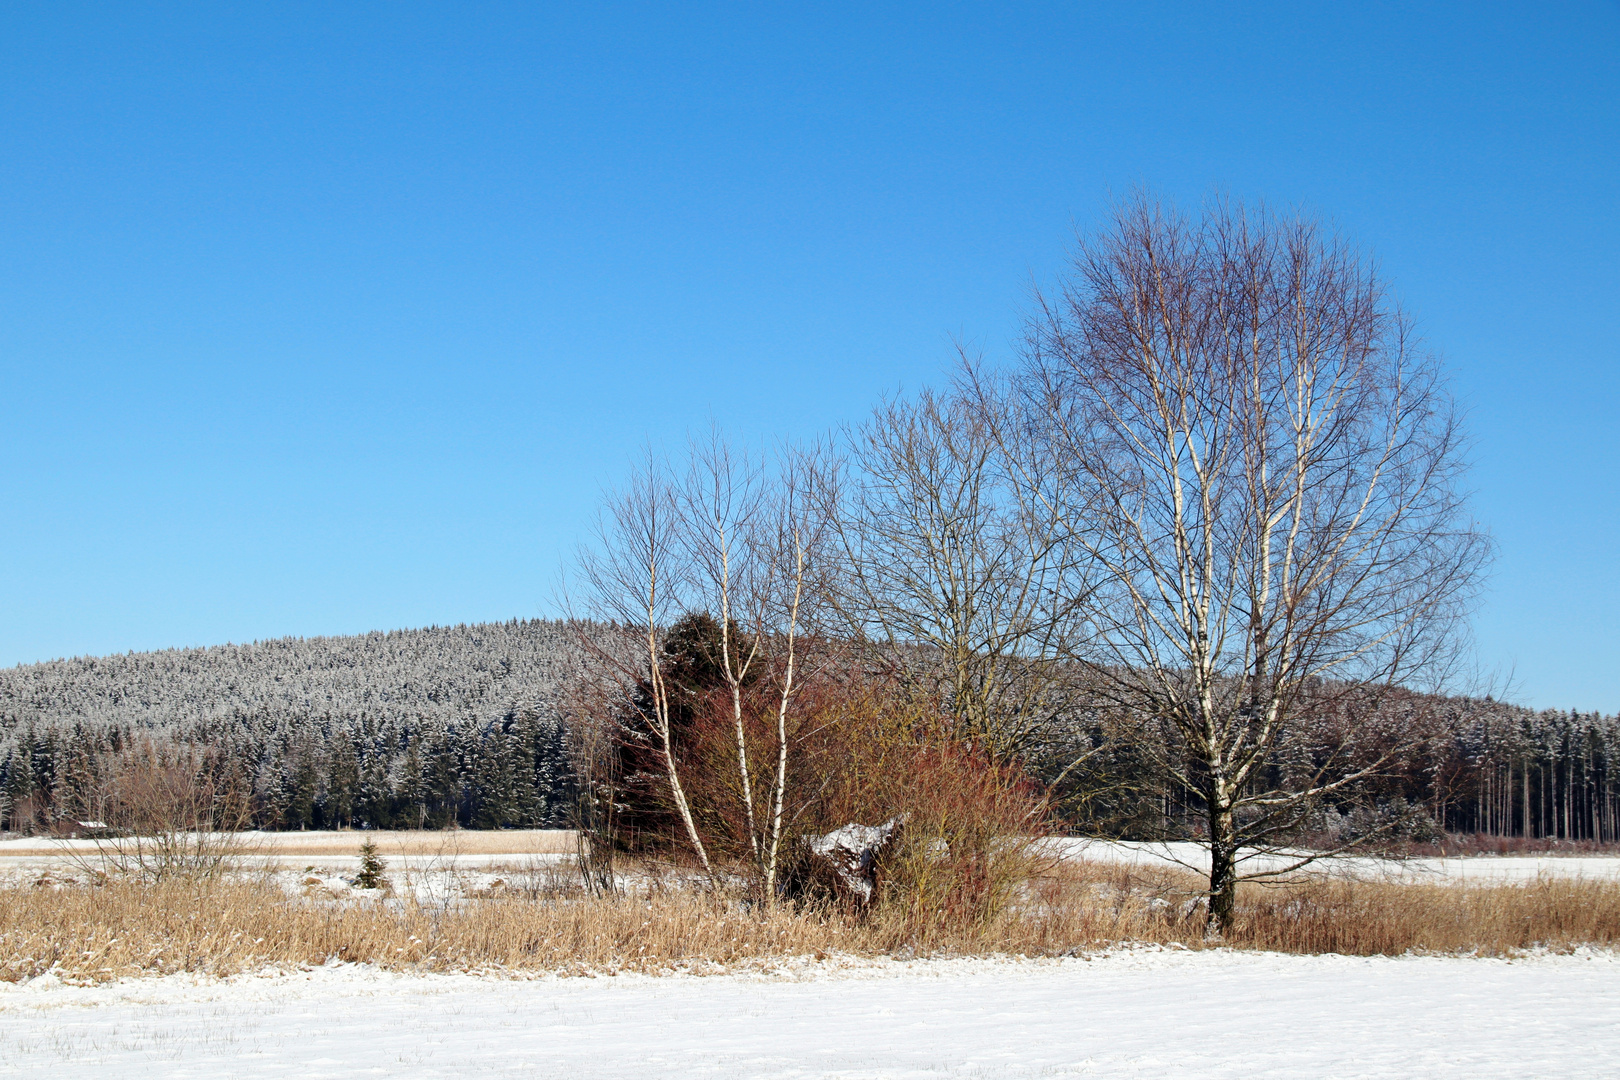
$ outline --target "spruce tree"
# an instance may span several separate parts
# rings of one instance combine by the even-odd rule
[[[382,889],[387,887],[389,883],[386,874],[386,863],[379,853],[374,840],[368,836],[363,842],[360,849],[360,868],[354,883],[356,887],[366,889]]]

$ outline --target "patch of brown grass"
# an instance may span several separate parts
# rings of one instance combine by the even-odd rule
[[[134,974],[194,971],[221,975],[266,966],[317,965],[333,959],[372,964],[385,968],[441,971],[492,968],[570,972],[696,968],[859,947],[854,927],[790,912],[758,913],[704,892],[660,892],[643,899],[533,898],[516,891],[448,906],[384,900],[335,902],[323,898],[290,897],[275,883],[237,881],[199,889],[180,882],[151,885],[120,881],[97,887],[10,889],[0,899],[0,979],[15,981],[54,970],[63,977],[100,981]]]
[[[1547,838],[1504,837],[1485,834],[1459,834],[1448,834],[1436,841],[1423,843],[1412,843],[1399,846],[1399,853],[1405,855],[1441,857],[1490,855],[1503,856],[1538,856],[1555,857],[1612,856],[1620,854],[1620,842]]]
[[[1239,925],[1230,937],[1235,946],[1295,953],[1337,953],[1355,955],[1396,955],[1408,952],[1507,954],[1539,947],[1561,952],[1582,945],[1614,946],[1620,939],[1620,882],[1547,877],[1522,884],[1399,884],[1322,881],[1272,888],[1250,886],[1240,903]]]
[[[1414,885],[1329,881],[1242,889],[1237,928],[1223,943],[1205,940],[1194,880],[1173,872],[1073,864],[1051,867],[1029,884],[1020,900],[991,919],[921,923],[913,908],[880,909],[865,917],[785,907],[762,911],[734,895],[656,884],[636,897],[596,898],[557,882],[545,887],[494,889],[455,903],[427,904],[408,899],[330,899],[290,896],[272,881],[162,882],[0,889],[0,979],[15,981],[54,971],[66,979],[100,981],[124,976],[188,971],[224,975],[248,969],[354,961],[397,970],[524,970],[568,973],[706,971],[828,954],[876,956],[905,951],[939,954],[1061,955],[1131,942],[1266,949],[1298,953],[1398,954],[1410,951],[1506,954],[1538,947],[1558,951],[1584,944],[1613,947],[1620,939],[1620,883],[1547,878],[1524,885]]]

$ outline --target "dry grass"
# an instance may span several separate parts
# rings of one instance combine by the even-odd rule
[[[1186,880],[1176,874],[1072,865],[1051,869],[1033,884],[1023,903],[991,920],[963,925],[919,922],[915,911],[880,911],[866,920],[826,912],[752,909],[737,897],[657,885],[636,898],[592,899],[551,878],[500,887],[454,903],[431,904],[409,899],[343,900],[289,895],[272,880],[18,887],[0,890],[0,979],[14,981],[53,971],[65,979],[99,981],[131,975],[192,971],[223,975],[265,966],[290,967],[342,960],[401,970],[499,970],[571,972],[714,970],[829,954],[876,956],[896,953],[1060,955],[1130,942],[1178,943],[1193,949],[1214,944],[1300,953],[1398,954],[1413,951],[1506,954],[1533,948],[1563,950],[1584,944],[1613,947],[1620,938],[1620,883],[1545,879],[1525,885],[1410,885],[1329,881],[1275,888],[1245,887],[1237,927],[1224,943],[1207,941]]]
[[[1239,926],[1231,936],[1233,945],[1295,953],[1337,953],[1359,955],[1394,955],[1410,952],[1508,954],[1536,947],[1562,951],[1583,945],[1613,946],[1620,941],[1620,882],[1544,877],[1525,884],[1480,886],[1372,884],[1330,881],[1266,890],[1252,888],[1241,906]]]
[[[1405,844],[1398,849],[1400,854],[1437,857],[1482,855],[1558,857],[1614,856],[1620,853],[1620,843],[1547,838],[1502,837],[1485,834],[1448,834],[1437,842]]]
[[[1281,884],[1245,883],[1239,890],[1236,925],[1220,942],[1203,938],[1203,910],[1194,899],[1202,880],[1177,869],[1108,868],[1081,864],[1064,872],[1090,881],[1098,901],[1138,911],[1133,939],[1198,946],[1215,945],[1301,954],[1398,955],[1410,952],[1508,955],[1532,949],[1563,951],[1584,945],[1613,947],[1620,943],[1620,881],[1545,876],[1523,883],[1468,884],[1459,882],[1423,884],[1312,878]],[[1139,912],[1144,903],[1152,912]]]

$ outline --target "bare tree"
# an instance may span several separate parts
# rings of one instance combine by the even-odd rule
[[[85,795],[80,809],[105,823],[94,838],[94,850],[69,849],[69,856],[84,869],[103,873],[136,874],[153,883],[175,878],[210,879],[225,871],[231,860],[250,853],[240,833],[250,825],[251,805],[245,783],[237,782],[224,769],[223,755],[217,750],[140,736],[100,763],[101,783]]]
[[[1244,862],[1296,835],[1311,808],[1354,789],[1389,766],[1410,743],[1381,690],[1440,681],[1458,654],[1463,620],[1480,583],[1490,544],[1466,514],[1460,486],[1464,466],[1458,418],[1440,372],[1366,258],[1313,220],[1216,202],[1196,221],[1141,196],[1118,209],[1109,229],[1083,239],[1059,294],[1039,297],[1024,363],[1005,396],[968,374],[1014,475],[1058,519],[1089,563],[1088,645],[1080,654],[1108,702],[1137,718],[1143,752],[1166,781],[1202,805],[1210,856],[1209,911],[1212,930],[1229,928]]]
[[[912,399],[885,402],[865,424],[844,432],[842,459],[822,487],[824,514],[840,558],[827,564],[821,588],[847,635],[879,645],[889,663],[951,710],[961,737],[975,740],[1000,760],[1040,751],[1069,700],[1061,685],[1069,668],[1062,662],[1075,642],[1077,599],[1086,595],[1050,504],[1023,497],[1028,485],[1006,483],[990,418],[959,395],[925,390]]]
[[[639,670],[640,641],[622,628],[581,621],[572,625],[577,639],[587,643],[585,653],[597,660],[571,683],[563,703],[569,720],[566,729],[571,788],[570,822],[575,833],[576,861],[585,890],[596,896],[615,894],[619,887],[616,863],[622,783],[620,745],[624,699],[632,682],[628,673]]]
[[[717,612],[720,637],[719,656],[711,658],[723,677],[729,698],[737,758],[738,781],[750,854],[757,865],[763,865],[764,854],[754,796],[744,704],[744,689],[761,664],[769,566],[756,556],[767,510],[763,463],[733,449],[712,427],[707,440],[691,442],[687,478],[680,490],[681,540],[692,568],[698,604]],[[749,633],[739,634],[739,623],[746,625]]]
[[[589,711],[600,716],[619,708],[641,687],[647,700],[639,720],[650,730],[673,803],[692,848],[707,873],[715,873],[701,821],[725,818],[717,790],[696,791],[683,779],[675,733],[676,691],[667,673],[669,631],[681,613],[715,613],[719,640],[707,662],[721,675],[735,754],[735,790],[742,816],[741,838],[765,896],[773,897],[781,859],[793,734],[793,707],[804,685],[803,638],[813,599],[806,587],[819,544],[810,486],[818,472],[803,453],[785,451],[777,464],[735,450],[716,432],[691,443],[685,471],[677,482],[663,463],[650,459],[626,491],[611,503],[597,547],[582,554],[581,573],[596,621],[610,629],[594,631],[593,650],[612,675],[592,692]],[[587,773],[602,765],[601,740],[594,737],[577,739],[579,751],[593,753]],[[633,625],[640,644],[634,655],[622,647],[623,628]],[[604,878],[600,865],[586,876]]]
[[[689,606],[718,613],[719,656],[710,658],[725,682],[735,746],[738,785],[748,848],[765,896],[773,898],[780,859],[792,737],[788,728],[794,700],[802,688],[801,643],[811,600],[805,586],[819,547],[810,487],[817,473],[812,455],[785,449],[777,464],[735,449],[712,429],[707,438],[691,443],[687,478],[680,491],[682,545],[692,570]],[[752,681],[766,686],[772,707],[768,789],[755,793],[750,695],[744,691]]]
[[[579,572],[591,618],[607,628],[600,640],[586,634],[584,641],[627,696],[642,678],[646,680],[648,705],[643,719],[654,741],[654,751],[664,769],[671,800],[694,854],[706,875],[713,875],[713,866],[695,821],[678,765],[669,686],[663,670],[665,634],[680,609],[683,589],[691,580],[680,549],[681,517],[676,493],[663,464],[649,453],[647,461],[636,470],[628,484],[610,501],[598,527],[597,545],[581,551]],[[633,635],[640,645],[636,650],[623,648],[622,634]]]
[[[816,452],[786,452],[768,525],[761,535],[758,556],[769,570],[762,583],[760,634],[769,632],[776,644],[774,685],[776,764],[771,795],[769,838],[762,846],[761,869],[763,890],[768,902],[774,904],[782,865],[786,804],[789,785],[790,746],[798,732],[790,732],[789,718],[806,682],[804,668],[809,664],[801,643],[817,625],[819,613],[815,591],[808,587],[824,553],[824,520],[817,511],[816,479],[823,474]]]

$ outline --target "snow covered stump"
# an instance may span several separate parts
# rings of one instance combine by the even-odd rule
[[[884,857],[897,845],[904,829],[904,816],[897,816],[879,825],[849,824],[825,834],[800,838],[796,857],[781,879],[780,892],[787,899],[831,900],[862,912],[871,905],[881,884]]]

